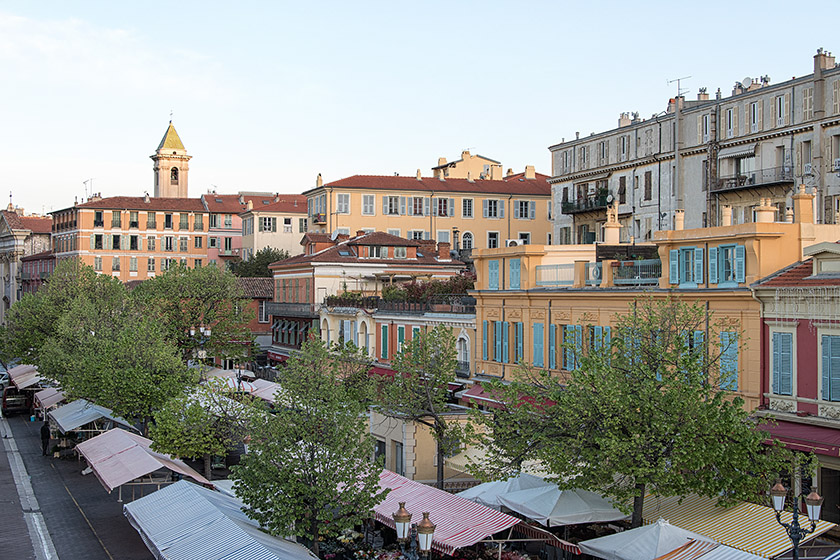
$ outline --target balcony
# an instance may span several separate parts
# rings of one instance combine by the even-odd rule
[[[536,265],[536,287],[572,286],[574,282],[574,264]]]
[[[318,224],[321,225],[326,224],[326,215],[327,214],[323,213],[312,214],[312,220],[314,224]]]
[[[610,202],[609,199],[611,195],[607,192],[602,192],[593,196],[589,196],[572,201],[562,202],[562,213],[567,214],[573,214],[603,210],[607,208]]]
[[[132,228],[139,228],[139,221],[130,221],[129,223],[129,227]]]
[[[239,257],[241,249],[237,248],[233,249],[219,249],[219,257]]]
[[[784,184],[792,184],[794,180],[793,168],[789,167],[775,167],[751,171],[732,175],[719,177],[716,182],[712,184],[711,192],[721,192],[738,190],[743,189]]]
[[[464,378],[470,378],[470,361],[462,361],[458,360],[456,364],[455,372],[457,377]]]
[[[655,285],[659,283],[659,279],[661,275],[661,261],[658,259],[648,259],[644,260],[620,261],[615,262],[613,270],[613,285]]]
[[[463,295],[451,295],[449,296],[437,296],[424,302],[409,302],[405,301],[391,302],[380,300],[376,306],[379,311],[392,313],[421,315],[427,313],[475,314],[475,305],[476,301],[474,297]]]
[[[121,228],[121,220],[112,220],[111,224],[111,228]]]
[[[380,299],[378,296],[345,295],[328,296],[324,301],[324,305],[328,307],[358,308],[359,309],[376,309]]]
[[[41,280],[47,280],[51,273],[50,271],[41,271],[39,274]]]
[[[266,302],[266,313],[271,316],[276,317],[289,317],[312,318],[317,318],[318,314],[314,304],[310,303],[294,303]]]
[[[96,227],[104,227],[104,220],[94,220],[93,224],[95,228]]]

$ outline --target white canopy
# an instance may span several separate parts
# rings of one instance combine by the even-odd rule
[[[75,430],[87,424],[103,418],[109,420],[110,423],[122,425],[130,429],[134,429],[132,425],[127,421],[114,415],[110,409],[94,404],[84,399],[79,399],[70,403],[53,410],[48,413],[51,418],[55,421],[62,433]]]
[[[554,483],[540,487],[525,489],[501,495],[497,498],[501,504],[508,508],[548,527],[581,523],[606,522],[623,519],[628,516],[616,508],[612,502],[597,494],[589,491],[578,489],[561,490]]]
[[[7,371],[12,384],[19,389],[23,389],[39,383],[41,379],[36,366],[25,364],[21,364]]]
[[[579,548],[585,553],[607,560],[653,560],[671,552],[694,541],[707,542],[715,542],[708,538],[672,525],[661,518],[655,523],[634,529],[578,543]]]
[[[515,491],[536,488],[545,487],[549,484],[541,478],[530,474],[521,474],[506,480],[483,483],[458,493],[457,495],[480,504],[496,509],[500,509],[501,504],[499,497]]]

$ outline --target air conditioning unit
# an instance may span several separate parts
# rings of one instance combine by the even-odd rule
[[[810,163],[804,163],[803,168],[803,174],[806,175],[811,175],[812,173],[812,163],[808,162]]]
[[[524,240],[520,239],[507,239],[505,243],[506,248],[507,247],[520,246],[525,244]]]

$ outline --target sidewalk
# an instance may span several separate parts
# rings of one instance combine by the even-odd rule
[[[147,560],[153,557],[139,536],[124,517],[116,492],[109,495],[93,474],[84,476],[80,474],[86,463],[82,461],[44,457],[41,453],[40,431],[41,422],[29,422],[27,417],[15,416],[7,419],[22,459],[41,512],[58,557],[63,560]],[[14,483],[9,467],[8,455],[4,446],[0,451],[0,501],[4,507],[0,511],[0,519],[4,524],[0,533],[0,549],[5,555],[10,550],[7,546],[28,547],[28,551],[8,558],[34,559],[47,557],[33,555],[33,546],[23,515],[24,510],[20,503]],[[123,494],[126,501],[131,499],[130,489]]]

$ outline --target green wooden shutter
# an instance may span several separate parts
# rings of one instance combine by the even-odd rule
[[[548,348],[549,356],[549,369],[556,369],[556,325],[550,323],[549,328],[549,337],[548,342],[549,350]]]
[[[502,323],[503,335],[502,345],[503,349],[503,356],[502,361],[508,364],[509,360],[509,323],[505,321]]]
[[[398,351],[401,351],[403,347],[405,340],[405,327],[403,326],[398,326],[397,330],[398,338]]]
[[[483,320],[483,360],[488,360],[488,320]]]
[[[544,367],[544,327],[543,323],[534,323],[532,327],[533,329],[533,334],[532,353],[533,351],[532,362],[535,367]]]
[[[673,249],[669,251],[669,284],[679,284],[679,250]]]
[[[388,325],[386,324],[381,326],[380,357],[384,360],[388,360]]]
[[[741,245],[736,245],[735,250],[735,276],[736,282],[740,283],[745,282],[745,246]]]

